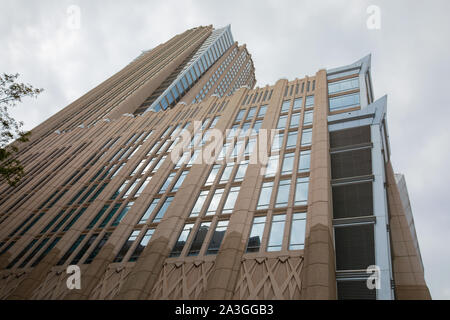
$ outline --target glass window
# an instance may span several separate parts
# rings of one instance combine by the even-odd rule
[[[286,128],[286,125],[288,116],[286,115],[280,117],[277,125],[277,129],[282,129]]]
[[[338,78],[346,76],[355,74],[359,74],[360,68],[359,70],[359,66],[358,68],[340,72],[334,74],[328,75],[327,74],[327,79],[329,80]]]
[[[282,169],[282,174],[292,174],[293,169],[294,165],[294,160],[295,154],[293,153],[287,153],[284,155],[284,159]]]
[[[250,139],[246,146],[245,152],[245,156],[248,156],[252,154],[256,146],[256,140],[257,139],[254,138]]]
[[[155,229],[148,229],[145,234],[144,236],[136,247],[134,251],[131,256],[130,255],[129,261],[137,261],[137,259],[138,259],[150,240],[153,234]]]
[[[127,198],[132,192],[139,183],[141,179],[139,178],[135,180],[131,185],[126,192],[122,197],[123,198]]]
[[[94,233],[82,247],[76,255],[72,260],[70,264],[72,265],[76,265],[80,260],[86,252],[91,246],[99,235],[98,233]]]
[[[231,144],[229,143],[225,143],[218,156],[217,160],[221,160],[225,158],[227,155],[229,151]]]
[[[292,115],[290,123],[290,128],[295,128],[299,126],[300,120],[300,113],[296,113]]]
[[[269,157],[265,172],[265,177],[270,177],[275,176],[278,170],[279,156],[280,155],[274,155]]]
[[[309,178],[305,177],[303,178],[297,178],[296,186],[295,199],[295,205],[307,205],[308,195]]]
[[[262,120],[258,120],[257,122],[256,120],[253,128],[254,134],[258,134],[261,128],[262,124]]]
[[[99,212],[91,221],[87,227],[87,229],[92,229],[98,221],[109,208],[109,205],[104,205],[102,209]]]
[[[347,91],[360,88],[359,87],[359,78],[357,77],[355,78],[347,79],[331,83],[328,84],[328,92],[329,94],[333,94],[338,92]]]
[[[306,222],[306,213],[294,213],[292,219],[292,223],[290,235],[289,250],[295,250],[304,249],[305,232]]]
[[[205,181],[205,186],[208,186],[213,184],[221,167],[222,166],[217,164],[215,165],[214,165],[208,177],[206,183]]]
[[[189,159],[189,158],[191,155],[191,151],[185,151],[181,157],[179,159],[175,167],[175,169],[177,169],[181,167],[184,164],[188,163]]]
[[[59,261],[58,261],[57,265],[63,265],[66,261],[72,254],[77,248],[86,236],[85,234],[81,234],[77,239],[72,245],[69,249]]]
[[[219,221],[215,229],[210,241],[206,254],[217,254],[220,248],[223,239],[227,229],[228,223],[228,221]]]
[[[146,161],[146,159],[142,160],[140,162],[135,168],[131,174],[131,176],[134,176],[143,165]]]
[[[272,221],[269,238],[267,247],[267,251],[271,252],[272,251],[281,251],[282,247],[283,238],[286,219],[286,214],[281,214],[283,215],[275,215],[272,217]]]
[[[116,213],[120,207],[121,205],[121,203],[116,203],[113,207],[108,214],[101,223],[99,227],[102,228],[106,226],[107,224]]]
[[[303,98],[298,98],[294,100],[293,110],[300,110],[302,106],[303,100]]]
[[[90,264],[95,258],[100,251],[103,246],[105,245],[112,233],[113,232],[108,232],[104,234],[104,235],[100,240],[95,247],[91,252],[84,262],[86,264]]]
[[[314,105],[314,95],[309,95],[311,96],[307,96],[306,99],[305,106],[306,108],[311,107]]]
[[[310,162],[311,152],[310,150],[306,150],[301,152],[300,153],[299,161],[298,172],[306,172],[310,171]]]
[[[310,111],[306,111],[304,114],[304,125],[311,125],[313,122],[313,112],[312,110]]]
[[[170,173],[163,185],[161,187],[158,193],[161,194],[165,193],[170,185],[171,185],[172,181],[173,181],[176,174],[176,172],[171,172],[173,173]]]
[[[140,196],[143,191],[146,187],[150,181],[152,177],[150,175],[149,178],[148,176],[142,185],[141,185],[134,196],[136,197]]]
[[[160,168],[162,164],[165,160],[167,156],[165,154],[164,156],[160,158],[160,159],[153,169],[152,172],[152,173],[156,173],[156,171]]]
[[[112,200],[116,198],[125,188],[129,182],[129,180],[126,180],[116,191],[111,197],[110,199]]]
[[[306,129],[302,131],[301,147],[302,146],[307,146],[311,145],[312,141],[312,129]]]
[[[284,180],[280,180],[278,190],[275,207],[286,207],[288,203],[289,197],[289,193],[291,181],[290,179],[286,179]]]
[[[169,256],[172,257],[176,257],[180,256],[181,253],[193,227],[194,227],[194,224],[190,223],[192,224],[185,224],[185,225],[180,235],[171,252]]]
[[[273,182],[267,182],[263,183],[260,194],[257,206],[257,210],[263,209],[267,209],[269,207],[270,201],[271,196],[273,187]]]
[[[184,170],[186,171],[183,171],[175,184],[172,189],[171,192],[175,192],[178,191],[186,178],[186,177],[189,172],[189,170]]]
[[[240,132],[239,137],[243,137],[247,135],[249,135],[249,131],[251,124],[250,122],[246,122],[248,123],[244,123],[242,127]]]
[[[234,168],[234,163],[227,163],[227,164],[224,170],[221,178],[219,183],[221,184],[226,183],[229,181],[231,174]]]
[[[114,262],[121,262],[134,242],[137,238],[140,232],[140,230],[134,230],[130,235],[127,240],[122,247],[118,253],[114,260]]]
[[[262,105],[259,110],[257,117],[259,118],[265,116],[265,115],[267,111],[267,105]]]
[[[246,112],[246,109],[241,109],[237,115],[235,119],[235,122],[240,122],[243,118]]]
[[[245,140],[240,140],[238,141],[237,141],[234,148],[232,153],[232,157],[241,157],[242,153],[244,152],[243,148]]]
[[[138,223],[139,224],[146,223],[148,219],[153,212],[156,207],[157,206],[160,199],[159,198],[155,198],[149,206],[144,214]]]
[[[251,107],[253,108],[250,108],[246,118],[246,120],[251,120],[254,116],[256,111],[256,107]]]
[[[211,223],[212,222],[203,222],[200,226],[192,242],[191,246],[187,255],[190,256],[196,256],[198,255],[200,251],[205,238],[209,230]]]
[[[292,101],[288,100],[284,100],[286,101],[283,101],[282,105],[281,110],[282,113],[287,112],[289,111],[290,103]]]
[[[264,229],[266,220],[266,217],[254,217],[252,226],[248,241],[246,252],[258,252],[260,248]]]
[[[224,189],[216,189],[216,190],[212,198],[206,214],[207,215],[212,215],[216,213],[218,207],[222,196],[224,192]]]
[[[230,189],[227,199],[223,208],[222,213],[232,213],[240,190],[240,187],[234,187]]]
[[[246,173],[246,171],[248,167],[248,161],[242,161],[239,166],[235,177],[234,179],[235,183],[237,181],[242,181]]]
[[[202,208],[209,193],[209,190],[205,190],[207,191],[201,191],[201,192],[191,212],[190,217],[194,217],[198,216],[201,211]]]
[[[154,223],[159,222],[160,222],[168,208],[173,200],[174,197],[167,197],[165,201],[159,210],[152,222]]]
[[[359,106],[360,104],[360,96],[359,92],[351,94],[340,96],[332,98],[329,99],[329,103],[330,111],[333,111],[352,107]]]
[[[290,132],[288,133],[286,149],[290,148],[294,148],[296,147],[297,139],[297,135],[298,135],[297,131],[293,131],[295,132]]]
[[[134,202],[129,202],[122,210],[118,216],[116,218],[112,224],[112,226],[116,226],[121,222],[128,212],[132,206],[133,206]],[[114,210],[115,206],[113,209]],[[120,204],[119,205],[120,207]]]

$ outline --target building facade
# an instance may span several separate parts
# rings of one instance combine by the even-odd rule
[[[0,186],[0,299],[429,299],[420,253],[406,190],[393,173],[386,119],[386,96],[374,101],[370,72],[370,56],[345,67],[319,71],[314,75],[291,81],[282,78],[273,85],[254,88],[256,82],[252,60],[246,48],[234,42],[229,26],[216,30],[209,26],[192,29],[141,55],[122,70],[34,129],[31,141],[18,154],[27,174],[16,187]],[[68,265],[80,268],[81,289],[68,289]]]

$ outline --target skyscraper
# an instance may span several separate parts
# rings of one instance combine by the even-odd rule
[[[425,299],[430,297],[424,278],[423,267],[404,181],[395,177],[392,169],[386,117],[386,96],[374,101],[370,72],[370,55],[345,67],[318,71],[315,75],[291,81],[282,78],[273,85],[256,89],[253,63],[245,47],[234,42],[229,27],[215,30],[211,26],[192,29],[141,55],[122,70],[34,129],[32,139],[18,155],[28,173],[16,188],[2,186],[0,200],[0,299],[373,299]],[[81,289],[69,289],[66,282],[68,265],[79,266],[81,274]]]

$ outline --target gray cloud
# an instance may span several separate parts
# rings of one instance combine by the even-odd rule
[[[330,68],[352,63],[368,53],[372,53],[372,66],[375,95],[379,97],[388,93],[388,119],[392,151],[392,159],[396,170],[406,175],[416,226],[426,270],[426,278],[434,298],[450,299],[450,277],[447,272],[450,265],[450,249],[446,244],[449,239],[450,216],[445,205],[448,195],[446,184],[450,179],[450,153],[449,149],[450,133],[447,123],[450,113],[447,107],[447,76],[450,72],[448,34],[450,30],[450,22],[446,15],[450,8],[450,2],[444,0],[429,2],[395,1],[205,1],[39,1],[3,1],[0,5],[0,35],[3,43],[0,52],[0,71],[21,73],[22,79],[47,90],[36,100],[26,100],[14,113],[29,130],[119,70],[144,50],[151,48],[192,27],[211,24],[218,28],[231,23],[235,40],[246,44],[255,62],[258,85],[272,84],[280,78],[292,79],[314,74],[320,68]],[[373,3],[381,8],[381,30],[367,30],[366,25],[366,8]],[[67,7],[73,3],[81,8],[81,29],[74,31],[67,28]]]

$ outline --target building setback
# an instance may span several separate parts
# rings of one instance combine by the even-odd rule
[[[430,299],[404,178],[394,175],[391,163],[386,114],[387,97],[374,100],[370,71],[370,55],[345,67],[318,71],[315,75],[291,81],[280,79],[274,85],[257,88],[252,59],[246,48],[233,41],[230,26],[220,29],[209,26],[191,29],[142,54],[119,72],[35,128],[30,142],[22,147],[18,157],[27,173],[16,187],[0,185],[0,299]],[[66,285],[68,265],[78,265],[81,272],[81,289],[70,290]],[[368,282],[378,285],[370,290]]]

